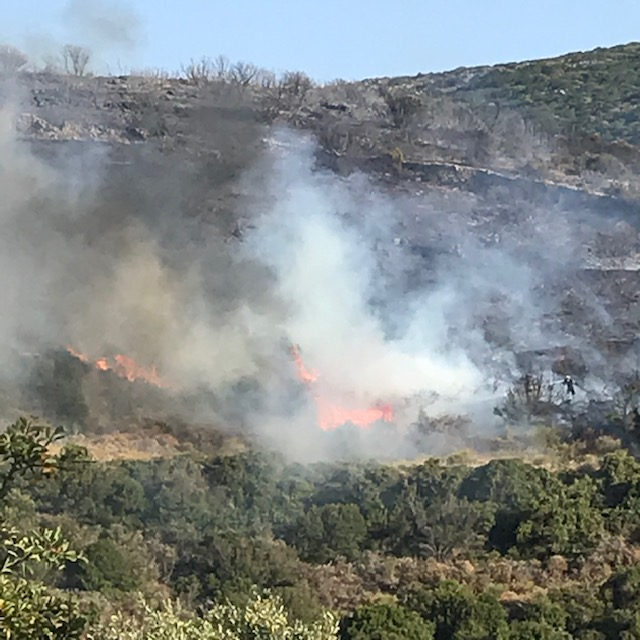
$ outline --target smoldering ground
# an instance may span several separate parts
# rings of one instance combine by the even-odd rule
[[[490,406],[518,374],[515,351],[568,343],[595,349],[582,334],[559,321],[566,285],[578,270],[585,238],[575,233],[570,210],[509,201],[509,194],[474,195],[434,190],[394,192],[377,188],[361,173],[343,179],[317,166],[313,141],[298,134],[251,125],[244,135],[253,154],[239,178],[208,174],[206,161],[141,147],[115,149],[86,142],[34,146],[15,136],[16,108],[2,111],[0,187],[4,195],[0,209],[3,306],[0,318],[4,354],[42,353],[71,346],[93,360],[120,352],[161,373],[169,389],[135,396],[134,412],[162,419],[175,415],[240,430],[301,458],[320,458],[339,454],[409,456],[418,449],[436,454],[495,427]],[[395,423],[323,433],[316,423],[314,393],[351,410],[390,402],[395,408]],[[96,392],[95,373],[88,366],[77,381],[89,410],[83,420],[121,419],[131,407],[114,414],[126,386]],[[460,436],[421,433],[415,422],[421,409],[431,416],[469,414]],[[288,348],[298,344],[307,365],[318,373],[312,393],[297,378]],[[586,288],[581,294],[593,322],[608,323],[608,312],[599,297]],[[5,381],[14,377],[32,361],[6,356]],[[219,139],[217,153],[224,158],[225,148]]]

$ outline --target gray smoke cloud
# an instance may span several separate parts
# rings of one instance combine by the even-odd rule
[[[125,51],[135,48],[140,39],[141,31],[141,23],[140,18],[133,8],[126,3],[115,0],[68,0],[62,12],[62,19],[71,36],[73,41],[82,42],[100,51],[116,48]]]
[[[129,3],[118,0],[68,0],[64,5],[55,24],[47,25],[47,31],[41,31],[37,28],[23,35],[22,42],[17,43],[30,59],[30,67],[37,70],[44,69],[56,71],[64,70],[63,48],[68,44],[84,48],[90,55],[86,71],[98,74],[122,72],[130,67],[134,59],[136,51],[144,40],[143,24],[139,15]]]
[[[0,283],[4,296],[0,318],[1,346],[7,355],[70,346],[93,359],[121,352],[162,373],[185,415],[245,429],[299,458],[321,458],[352,450],[362,455],[411,455],[416,449],[414,424],[421,410],[433,417],[468,413],[477,422],[471,433],[489,432],[490,408],[519,373],[514,352],[558,344],[591,345],[558,318],[566,285],[581,263],[581,248],[590,230],[576,232],[568,210],[509,202],[510,193],[482,198],[457,192],[385,192],[360,173],[343,179],[317,166],[313,141],[294,132],[256,129],[253,136],[265,136],[258,157],[235,184],[235,217],[246,221],[240,240],[189,214],[185,203],[203,176],[188,178],[193,166],[178,170],[172,160],[159,164],[151,177],[133,162],[119,178],[106,148],[88,144],[37,148],[15,136],[15,110],[0,111]],[[394,405],[395,423],[365,431],[345,429],[326,434],[317,427],[314,394],[350,410],[387,403]],[[288,347],[299,344],[306,365],[318,374],[311,392],[300,383]],[[610,317],[600,299],[586,287],[579,293],[594,322],[607,323]],[[438,454],[448,444],[441,437],[420,445]],[[203,391],[213,402],[193,401]]]

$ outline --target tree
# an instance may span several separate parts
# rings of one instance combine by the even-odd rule
[[[19,50],[13,46],[4,44],[5,45],[0,45],[0,73],[10,74],[15,73],[23,68],[27,64],[28,60],[27,56]]]
[[[65,71],[70,74],[77,76],[84,76],[91,56],[91,52],[87,48],[76,45],[66,44],[62,50],[62,55]]]
[[[289,71],[284,73],[283,73],[279,80],[277,87],[280,94],[292,98],[302,99],[305,95],[313,86],[313,82],[309,76],[303,72],[299,71]]]
[[[206,611],[202,617],[193,617],[180,610],[179,606],[169,601],[159,608],[155,608],[145,601],[141,602],[142,616],[136,617],[119,612],[108,621],[94,624],[86,635],[87,640],[119,640],[123,638],[130,640],[165,640],[177,638],[188,640],[288,640],[335,640],[337,631],[337,621],[331,613],[324,613],[320,619],[306,624],[298,620],[292,620],[279,597],[267,593],[260,595],[254,591],[245,605],[234,605],[230,603],[217,604]]]
[[[139,586],[139,582],[132,570],[131,563],[122,549],[109,538],[103,537],[83,550],[88,561],[79,567],[73,572],[72,581],[76,582],[81,588],[89,590],[103,590],[116,589],[129,592]]]
[[[214,62],[209,58],[203,57],[198,60],[191,59],[191,61],[187,64],[182,66],[181,72],[189,82],[198,85],[211,81],[216,76]],[[225,66],[221,72],[226,73],[226,68]]]
[[[417,613],[397,604],[372,604],[363,606],[342,618],[340,623],[339,636],[340,640],[432,640],[434,636],[434,625],[423,620]]]
[[[55,429],[47,425],[39,424],[34,420],[21,417],[18,421],[10,425],[0,436],[0,504],[4,501],[9,491],[19,477],[40,477],[45,476],[55,471],[57,464],[56,458],[49,453],[50,445],[64,436],[63,428],[59,427]]]
[[[435,624],[435,640],[506,640],[508,636],[507,616],[505,610],[495,598],[485,593],[476,597],[467,586],[449,580],[440,582],[434,589],[419,588],[408,592],[404,598],[405,606],[420,614],[422,618]]]
[[[473,501],[485,501],[493,503],[497,506],[493,527],[489,533],[489,542],[495,548],[504,553],[517,543],[518,527],[531,513],[536,511],[548,495],[555,495],[563,489],[561,483],[546,470],[531,466],[520,460],[508,459],[504,460],[496,460],[475,469],[465,478],[460,487],[459,495]]]
[[[516,621],[511,621],[509,640],[570,640],[574,637],[566,629],[568,614],[560,603],[553,602],[545,596],[540,596],[533,599],[520,603]]]
[[[567,632],[563,630],[555,628],[548,623],[543,621],[541,622],[526,620],[524,621],[515,621],[512,625],[508,636],[509,640],[571,640],[572,636]]]
[[[602,539],[604,532],[604,519],[602,513],[596,506],[599,498],[595,481],[587,476],[576,479],[570,486],[563,486],[553,493],[545,493],[542,502],[519,525],[517,531],[517,547],[524,556],[546,556],[550,554],[582,554],[591,549]]]
[[[52,594],[44,584],[30,578],[36,568],[42,567],[60,570],[69,562],[78,562],[83,558],[73,551],[58,529],[46,529],[25,534],[14,528],[1,528],[0,533],[0,629],[5,632],[4,637],[13,640],[29,640],[33,638],[41,638],[47,640],[72,640],[79,637],[85,625],[85,619],[75,601]],[[20,478],[41,478],[57,469],[57,459],[49,454],[49,446],[63,435],[61,428],[54,429],[25,418],[21,418],[0,435],[0,507],[5,502],[8,492]]]
[[[543,415],[562,403],[562,394],[558,387],[554,390],[553,384],[545,384],[543,377],[539,375],[526,374],[514,385],[508,391],[502,405],[494,409],[494,413],[509,421],[517,423],[523,420],[530,422],[535,417]]]
[[[77,562],[82,557],[70,549],[69,543],[64,540],[59,529],[24,535],[15,530],[0,530],[1,537],[0,552],[4,557],[0,570],[0,628],[7,640],[31,640],[38,637],[47,640],[72,640],[81,636],[86,620],[75,601],[52,594],[44,584],[28,578],[37,565],[61,570],[67,562]]]
[[[366,523],[357,505],[353,504],[327,504],[320,507],[312,506],[306,514],[300,518],[293,534],[292,542],[298,549],[302,557],[313,562],[324,563],[341,556],[351,559],[355,558],[359,552],[365,539],[367,531]]]
[[[228,74],[230,80],[242,86],[249,86],[260,71],[258,67],[250,63],[240,61],[233,64],[230,68]]]
[[[53,349],[48,351],[35,361],[29,373],[25,387],[25,396],[27,401],[38,407],[44,417],[51,420],[62,421],[67,425],[76,426],[83,425],[89,412],[83,393],[83,382],[89,370],[88,365],[73,356],[65,349]]]

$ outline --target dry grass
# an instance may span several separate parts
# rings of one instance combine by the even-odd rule
[[[71,444],[78,445],[86,448],[94,459],[101,461],[124,460],[149,460],[159,458],[166,458],[194,451],[193,443],[182,442],[174,435],[157,429],[142,427],[138,430],[126,431],[120,431],[104,434],[71,436],[51,447],[52,453],[57,454],[63,446]],[[238,438],[229,437],[223,440],[216,450],[217,455],[231,455],[242,452],[245,447],[244,443]]]
[[[171,457],[180,453],[182,449],[176,438],[169,434],[150,436],[145,434],[125,433],[118,432],[109,434],[87,436],[83,435],[72,436],[66,439],[59,445],[52,447],[52,452],[56,453],[63,445],[72,444],[85,447],[97,461],[123,460],[149,460],[154,458]]]

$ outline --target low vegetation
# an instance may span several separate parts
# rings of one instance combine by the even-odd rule
[[[250,451],[222,457],[185,454],[155,460],[96,462],[82,446],[66,445],[54,457],[49,448],[62,432],[23,418],[8,428],[0,440],[0,480],[5,489],[0,497],[3,519],[0,578],[0,617],[5,638],[354,638],[634,638],[639,632],[637,584],[640,580],[640,464],[628,451],[620,448],[603,455],[598,465],[552,471],[514,459],[494,460],[476,467],[433,459],[406,467],[368,463],[297,465],[267,454]]]

